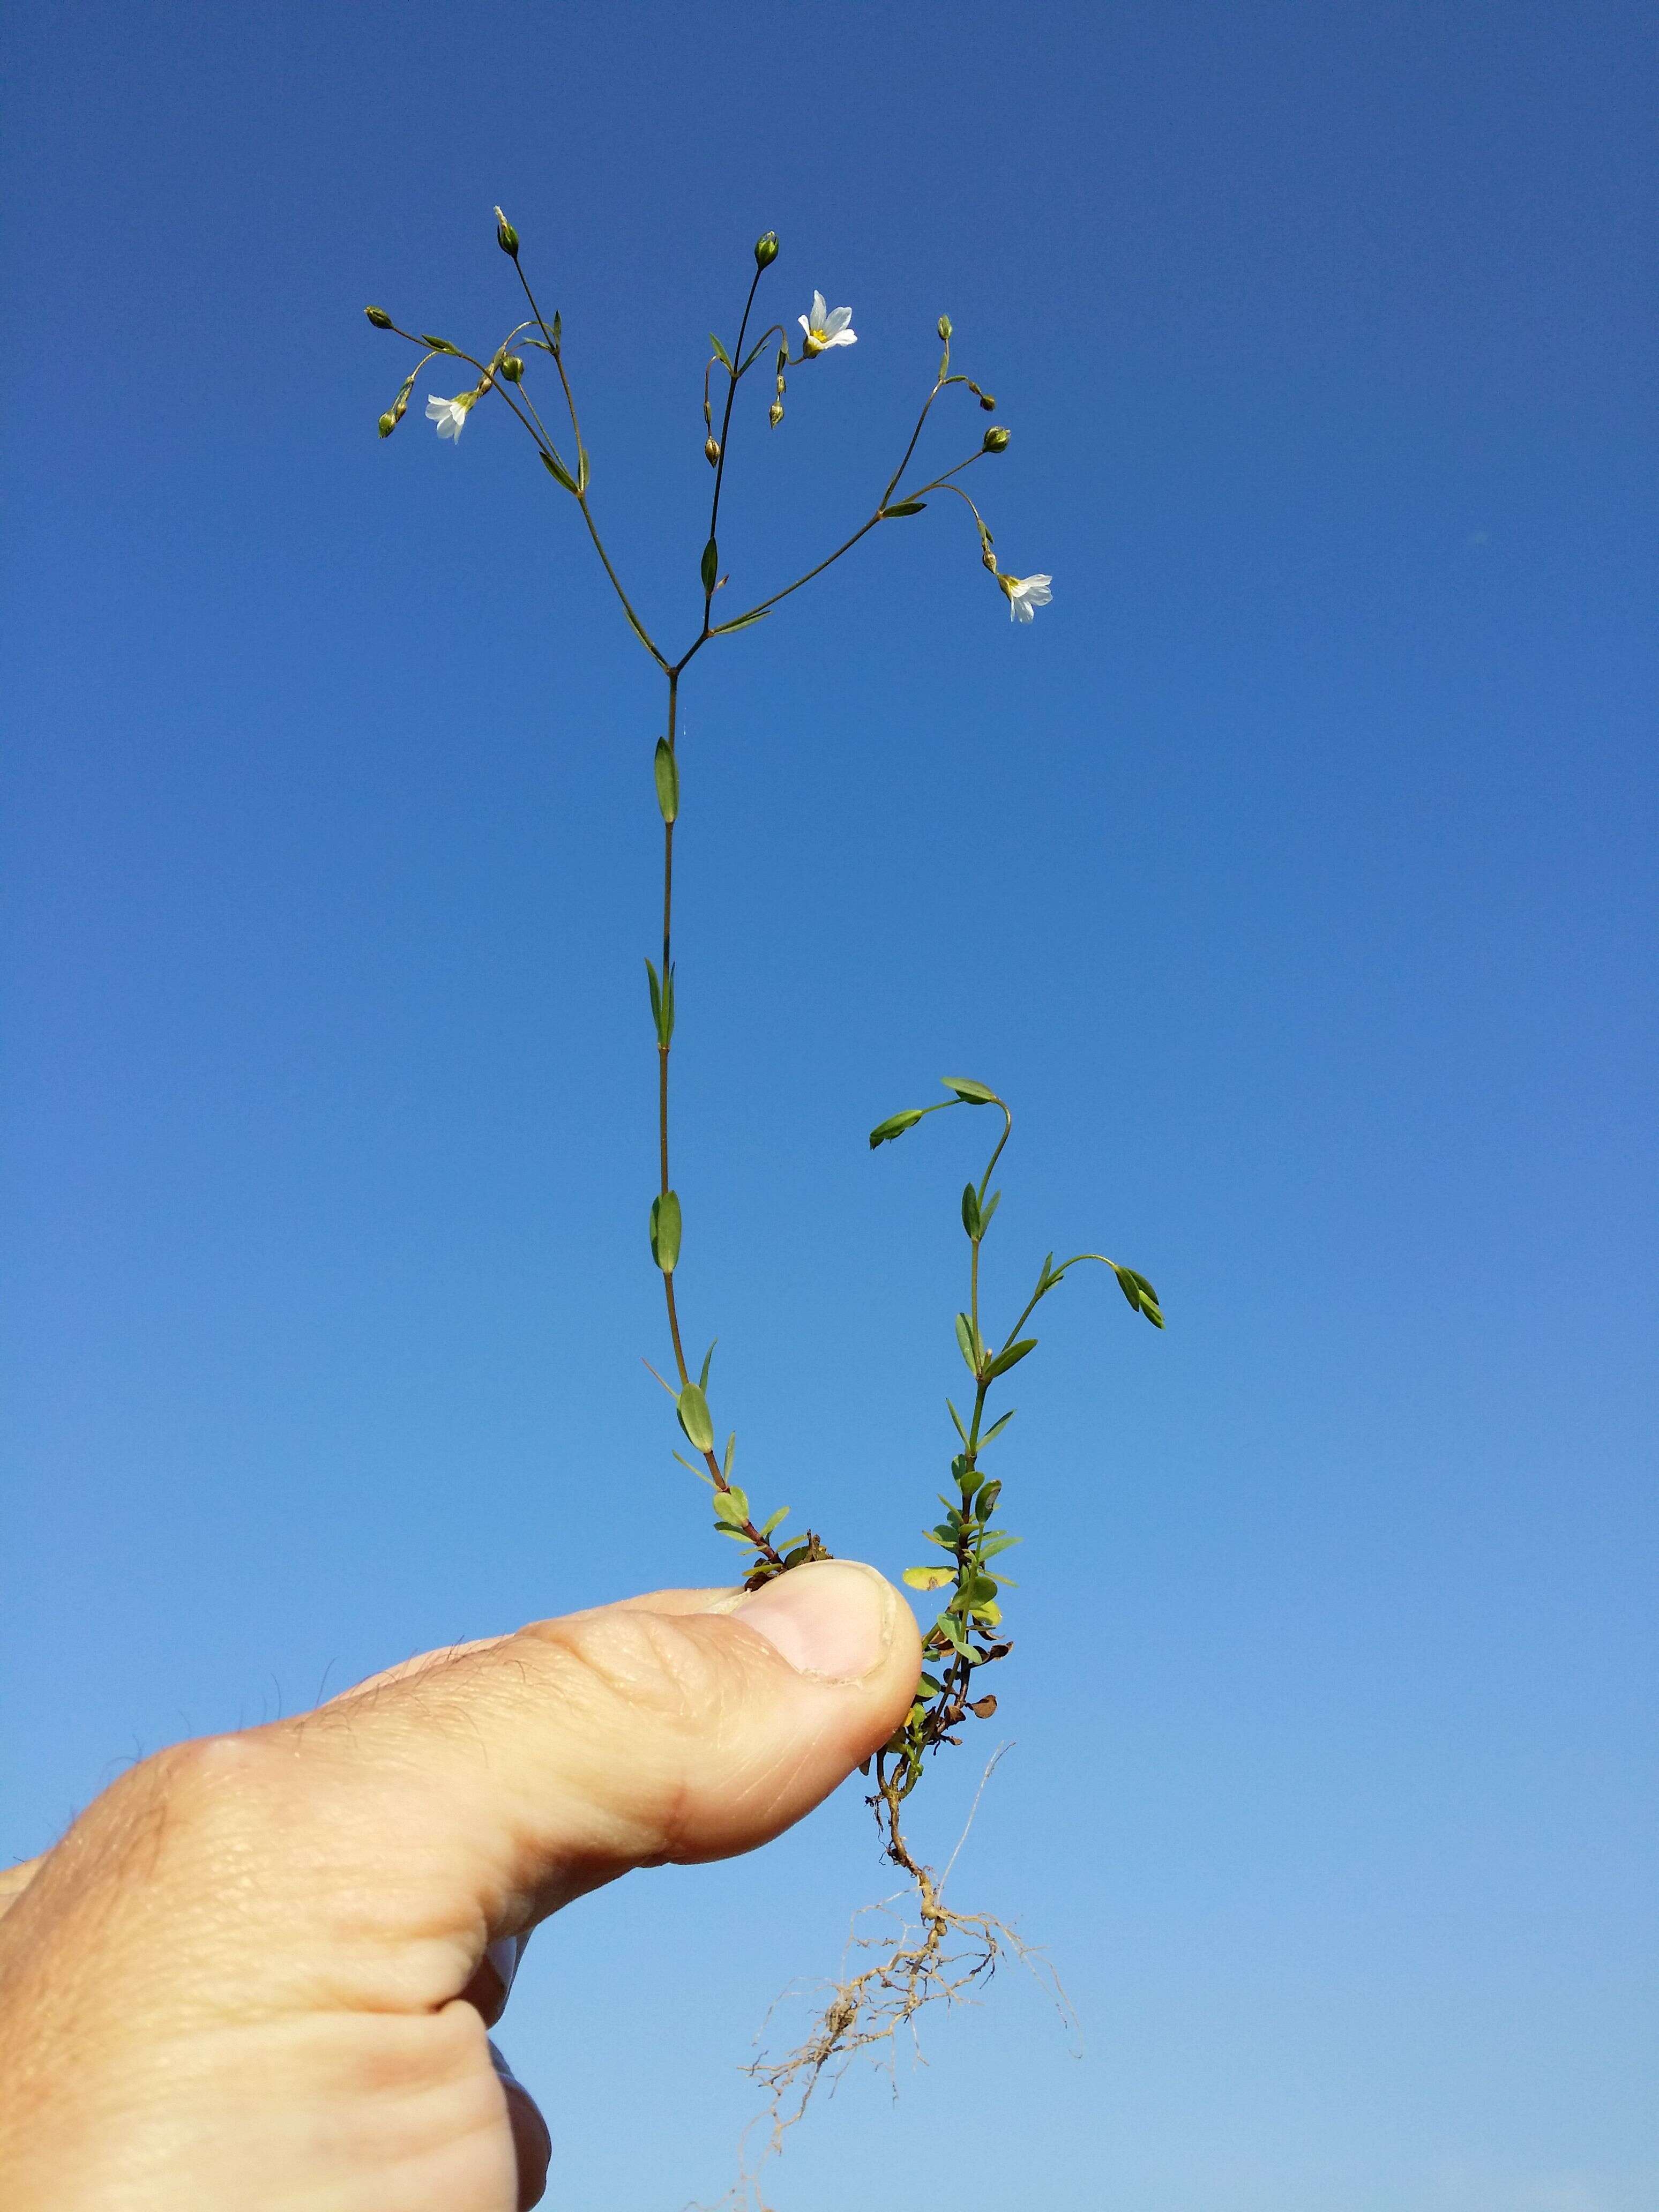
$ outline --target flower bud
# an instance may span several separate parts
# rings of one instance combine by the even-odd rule
[[[521,381],[524,372],[524,362],[521,356],[507,356],[501,360],[501,374],[507,382],[517,384]]]
[[[501,249],[517,260],[520,243],[518,234],[498,205],[495,211],[497,216],[497,240]]]
[[[368,306],[364,310],[366,317],[376,329],[392,330],[394,326],[392,317],[377,306]]]
[[[705,457],[710,465],[714,466],[718,465],[720,456],[720,446],[711,435],[705,441],[704,450]]]
[[[756,241],[754,254],[757,268],[763,270],[776,258],[779,250],[779,241],[775,232],[769,230]]]
[[[988,543],[984,545],[981,556],[983,567],[994,576],[999,574],[997,560]]]
[[[378,419],[378,430],[380,437],[385,438],[392,434],[397,425],[397,416],[393,412],[388,411],[381,415]]]
[[[1000,453],[1007,448],[1010,439],[1010,433],[1007,428],[1000,426],[993,426],[985,432],[981,449],[988,453]]]
[[[981,392],[979,395],[979,403],[981,409],[986,411],[994,411],[996,403],[994,396]]]
[[[775,399],[769,410],[769,420],[771,427],[775,428],[784,417],[785,410],[781,399]]]
[[[952,325],[949,315],[942,314],[939,317],[937,327],[939,336],[941,340],[948,343],[952,335]]]

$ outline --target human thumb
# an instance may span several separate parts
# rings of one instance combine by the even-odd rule
[[[257,1869],[258,1879],[215,1884],[215,1948],[237,1921],[242,1972],[272,2004],[314,2004],[319,1960],[326,1958],[329,1989],[348,2005],[426,2010],[461,1993],[490,1942],[520,1934],[574,1898],[635,1867],[730,1856],[765,1842],[810,1811],[891,1734],[907,1711],[921,1669],[920,1640],[908,1604],[874,1569],[836,1559],[802,1565],[755,1591],[668,1592],[531,1626],[482,1646],[431,1656],[295,1719],[162,1755],[173,1772],[161,1851],[179,1875],[196,1851],[215,1865]]]

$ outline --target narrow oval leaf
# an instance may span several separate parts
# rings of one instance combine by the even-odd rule
[[[716,356],[730,374],[733,374],[732,363],[722,343],[712,331],[709,335],[711,346]]]
[[[720,625],[714,626],[710,635],[727,635],[750,625],[768,617],[771,610],[768,608],[759,608]]]
[[[891,519],[909,516],[924,511],[927,502],[922,501],[908,501],[895,503],[884,508],[882,512],[883,519]]]
[[[1022,1340],[1010,1346],[991,1362],[988,1373],[988,1378],[994,1378],[1005,1373],[1036,1347],[1038,1340]]]
[[[719,576],[719,551],[716,539],[711,537],[704,548],[701,562],[701,579],[706,593],[712,593]]]
[[[541,449],[541,456],[544,465],[560,484],[574,495],[577,489],[576,483],[556,456],[545,449]]]
[[[978,1378],[978,1363],[975,1351],[972,1325],[969,1316],[963,1313],[957,1313],[955,1322],[957,1340],[963,1356],[970,1373]]]
[[[963,1224],[967,1234],[971,1240],[977,1240],[982,1232],[981,1218],[975,1186],[970,1182],[965,1185],[962,1196],[961,1207]]]
[[[681,1244],[682,1218],[680,1202],[672,1190],[653,1200],[650,1211],[650,1244],[653,1260],[665,1275],[672,1273],[677,1264]]]
[[[942,1079],[944,1086],[954,1091],[957,1098],[971,1104],[1001,1103],[997,1095],[986,1085],[967,1079]]]
[[[664,823],[672,823],[677,818],[679,805],[679,779],[676,756],[665,739],[659,738],[657,742],[653,764],[655,787]]]
[[[893,1140],[915,1126],[923,1116],[923,1109],[905,1109],[888,1118],[871,1131],[868,1141],[871,1149],[875,1149],[884,1143]]]
[[[577,477],[574,489],[579,497],[586,493],[590,479],[589,459],[586,447],[578,441],[578,467]]]
[[[677,1402],[678,1418],[684,1431],[696,1449],[704,1452],[712,1449],[714,1435],[708,1407],[702,1390],[696,1384],[688,1383],[679,1394]]]
[[[981,1439],[980,1449],[989,1444],[1013,1419],[1017,1409],[1011,1409],[996,1421]]]

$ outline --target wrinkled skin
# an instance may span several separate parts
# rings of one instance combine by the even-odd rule
[[[762,1844],[819,1803],[904,1717],[920,1666],[910,1609],[873,1571],[840,1561],[801,1568],[752,1597],[720,1590],[665,1591],[415,1660],[308,1713],[258,1729],[182,1744],[143,1761],[93,1802],[52,1850],[0,1880],[0,2162],[7,2212],[177,2212],[183,2206],[234,2205],[238,2212],[511,2212],[540,2200],[549,2163],[549,2132],[531,2098],[495,2061],[486,2031],[501,2008],[516,1948],[539,1920],[633,1868],[721,1858]]]

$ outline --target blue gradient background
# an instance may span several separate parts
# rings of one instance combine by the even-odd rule
[[[734,450],[732,597],[788,574],[862,512],[935,356],[935,315],[1014,429],[1005,461],[977,471],[1001,550],[1056,598],[1030,630],[1010,629],[969,532],[941,507],[696,665],[686,698],[678,1181],[691,1333],[719,1333],[717,1412],[767,1499],[896,1571],[948,1444],[960,1184],[983,1130],[965,1113],[871,1158],[877,1117],[969,1072],[1006,1088],[1020,1113],[989,1269],[994,1292],[1019,1291],[1048,1246],[1101,1241],[1157,1282],[1167,1335],[1133,1322],[1113,1287],[1079,1282],[1045,1308],[1042,1352],[1019,1375],[1010,1521],[1027,1534],[988,1796],[954,1879],[1048,1944],[1085,2026],[1083,2056],[1018,1978],[938,2025],[895,2108],[881,2082],[849,2083],[790,2155],[787,2212],[981,2191],[1051,2212],[1650,2212],[1659,2204],[1654,2061],[1654,21],[1638,5],[38,6],[15,14],[7,191],[9,1152],[1,1850],[42,1849],[123,1761],[187,1733],[255,1721],[417,1649],[662,1582],[714,1577],[729,1557],[669,1455],[672,1434],[638,1356],[660,1351],[643,1214],[651,1188],[653,673],[616,616],[568,505],[502,416],[474,418],[459,450],[374,424],[405,364],[362,302],[487,346],[516,312],[491,203],[562,311],[594,455],[593,496],[641,605],[689,635],[708,477],[697,406],[702,332],[731,330],[755,234],[783,240],[767,297],[793,318],[817,283],[855,316],[858,347],[798,374],[787,429],[769,439],[756,401]],[[507,2045],[558,2138],[551,2203],[576,2210],[714,2199],[751,2105],[736,2067],[777,1985],[834,1961],[849,1912],[882,1887],[857,1790],[747,1863],[641,1876],[544,1932],[516,1998]],[[965,1753],[927,1794],[927,1849],[948,1850],[979,1767]]]

